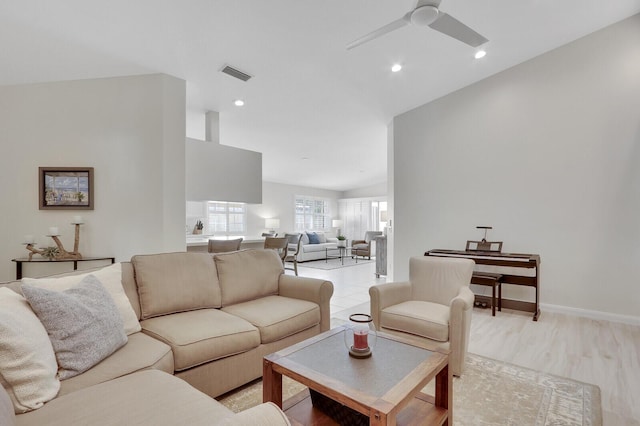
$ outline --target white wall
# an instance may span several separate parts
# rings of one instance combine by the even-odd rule
[[[262,157],[261,153],[223,145],[216,142],[186,138],[186,189],[187,199],[191,201],[200,201],[205,200],[262,203]]]
[[[118,261],[127,260],[134,254],[185,249],[184,230],[185,206],[184,150],[185,132],[185,81],[164,75],[139,76],[0,87],[0,166],[2,209],[0,225],[0,280],[14,279],[15,265],[9,260],[28,254],[21,244],[25,234],[34,234],[40,246],[53,245],[52,239],[45,237],[49,226],[58,226],[62,235],[61,240],[67,249],[73,248],[73,228],[69,223],[73,215],[82,215],[86,221],[81,230],[79,251],[86,256],[115,256]],[[38,209],[38,166],[68,166],[95,167],[95,209],[88,211],[55,211]],[[51,273],[52,269],[33,268],[29,275]]]
[[[365,187],[348,190],[343,192],[343,198],[363,198],[382,197],[386,197],[387,193],[387,182],[378,184]]]
[[[249,206],[248,223],[249,232],[254,232],[258,235],[266,230],[264,218],[278,218],[280,221],[280,229],[276,230],[279,234],[294,231],[294,204],[296,195],[302,195],[327,198],[331,200],[330,206],[332,213],[332,217],[337,218],[338,214],[338,205],[337,200],[342,196],[342,192],[338,191],[328,190],[268,182],[263,182],[262,190],[263,194],[263,200],[262,204]]]
[[[640,302],[640,65],[640,14],[628,19],[397,117],[393,121],[394,165],[393,195],[394,211],[394,270],[396,279],[406,279],[409,257],[433,248],[463,249],[466,240],[482,237],[475,225],[493,225],[488,239],[504,241],[503,251],[541,254],[541,303],[637,317]]]

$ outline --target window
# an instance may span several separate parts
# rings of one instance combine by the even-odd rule
[[[211,201],[207,203],[208,227],[208,233],[214,235],[241,236],[245,234],[246,230],[246,205],[243,203],[225,202]]]
[[[308,197],[306,196],[296,196],[295,201],[295,230],[299,232],[307,230],[315,230],[328,229],[330,226],[331,216],[329,199]]]

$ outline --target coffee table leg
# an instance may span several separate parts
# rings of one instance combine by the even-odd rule
[[[442,425],[453,425],[453,382],[452,384],[453,376],[449,369],[448,363],[436,376],[435,395],[435,406],[444,408],[448,410],[447,420]]]
[[[282,375],[273,370],[273,364],[267,360],[263,360],[263,402],[274,402],[278,407],[282,408]]]

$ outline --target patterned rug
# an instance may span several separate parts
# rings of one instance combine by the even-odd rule
[[[461,378],[454,378],[454,426],[497,426],[501,425],[536,426],[566,425],[587,426],[602,426],[602,419],[600,391],[597,386],[555,376],[468,353],[465,372]],[[233,411],[238,412],[259,404],[262,399],[262,381],[258,380],[218,399],[223,404]],[[304,386],[284,376],[283,381],[283,401],[303,390]],[[433,394],[433,382],[424,389],[424,393]]]
[[[371,260],[359,258],[357,262],[350,257],[344,257],[344,265],[338,258],[330,259],[327,261],[321,260],[302,262],[298,263],[298,267],[307,267],[317,269],[329,270],[338,269],[344,267],[360,265],[375,262],[375,259],[372,258]]]

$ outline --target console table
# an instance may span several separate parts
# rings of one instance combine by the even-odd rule
[[[85,257],[81,259],[58,259],[50,260],[46,258],[33,258],[30,260],[27,258],[20,258],[12,259],[12,261],[16,263],[16,280],[22,279],[22,269],[23,263],[41,264],[64,263],[73,263],[73,271],[77,270],[78,266],[78,262],[99,261],[110,261],[111,264],[115,263],[115,257]]]
[[[515,300],[505,299],[500,300],[502,307],[529,312],[533,312],[533,321],[537,321],[540,314],[539,303],[540,281],[540,256],[536,254],[526,254],[480,251],[469,250],[469,251],[436,249],[425,252],[425,256],[436,256],[470,258],[476,262],[476,276],[482,276],[481,272],[488,272],[500,274],[499,283],[533,287],[535,291],[535,303]],[[473,277],[471,283],[476,284]],[[486,284],[481,281],[477,284]]]

